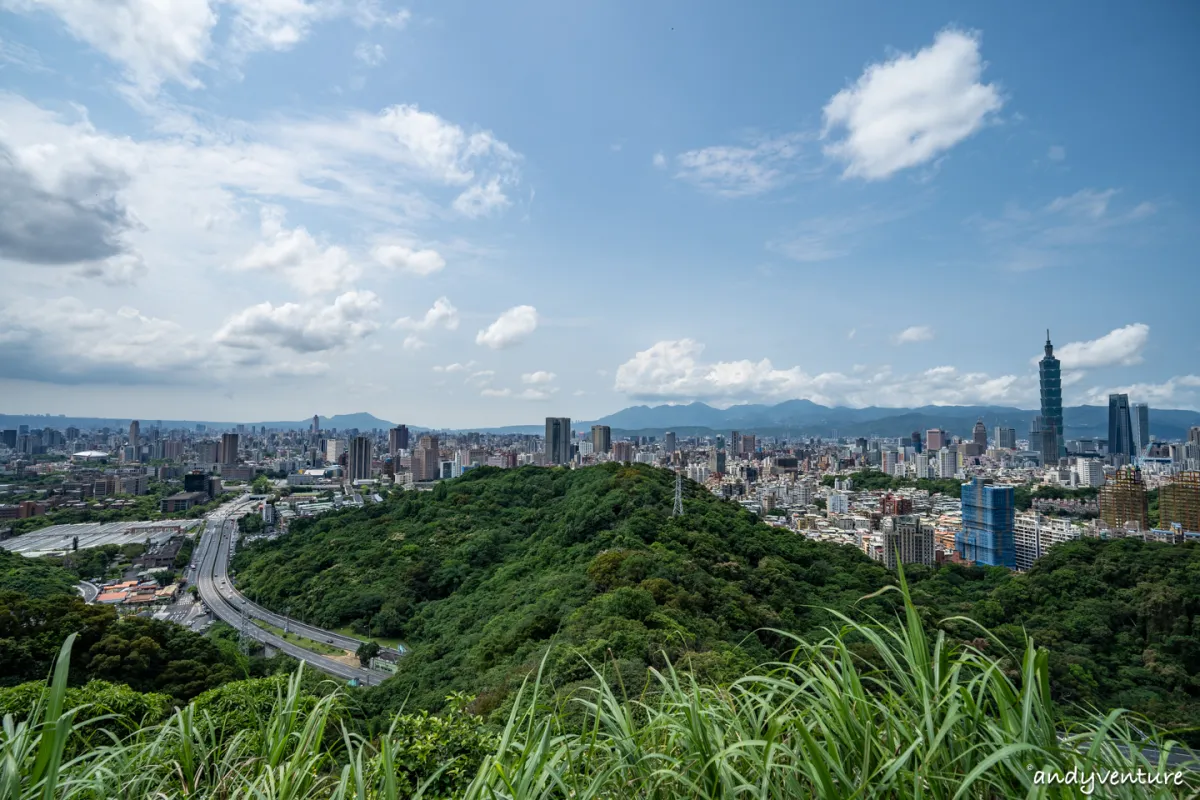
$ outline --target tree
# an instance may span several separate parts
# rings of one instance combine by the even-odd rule
[[[270,479],[265,475],[259,475],[254,480],[251,487],[253,493],[257,495],[265,495],[272,492],[274,485]]]
[[[356,654],[360,662],[363,666],[367,666],[373,658],[377,656],[382,649],[379,644],[373,641],[368,641],[360,645],[357,650]]]

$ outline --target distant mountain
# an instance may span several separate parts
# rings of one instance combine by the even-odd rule
[[[31,429],[46,428],[62,429],[72,426],[87,430],[93,430],[105,427],[116,429],[126,429],[131,422],[130,418],[73,417],[64,415],[18,415],[0,414],[0,430],[16,428],[20,425],[28,425]],[[239,424],[244,424],[248,427],[282,430],[307,430],[311,425],[311,417],[300,421],[265,421],[249,423],[219,422],[200,420],[161,420],[164,429],[181,428],[192,429],[198,424],[212,430],[234,429]],[[346,430],[356,428],[363,431],[393,428],[395,424],[366,412],[320,417],[322,430]],[[143,431],[161,421],[139,417]],[[426,429],[409,425],[410,430],[418,431]]]

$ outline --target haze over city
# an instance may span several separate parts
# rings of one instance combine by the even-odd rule
[[[136,2],[137,31],[95,3],[0,2],[0,279],[0,412],[253,421],[361,411],[438,428],[534,423],[551,414],[591,420],[637,403],[704,401],[714,406],[804,398],[829,406],[985,404],[1038,408],[1037,358],[1048,326],[1063,364],[1063,405],[1104,405],[1113,391],[1160,408],[1200,409],[1196,188],[1196,8],[1119,6],[1083,16],[1069,9],[967,8],[945,4],[879,8],[867,18],[849,8],[804,9],[785,3],[731,22],[716,6],[396,5],[378,0],[271,5],[197,0],[160,7]]]

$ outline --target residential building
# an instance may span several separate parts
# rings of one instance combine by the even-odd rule
[[[1014,487],[993,485],[990,480],[977,477],[961,487],[962,529],[956,537],[956,548],[962,558],[982,565],[999,566],[1015,569],[1014,512],[1015,514]]]
[[[438,437],[434,435],[423,435],[418,441],[417,447],[413,449],[411,457],[411,471],[414,481],[428,481],[440,479],[441,473],[440,447]]]
[[[1016,450],[1016,431],[1014,428],[998,426],[994,428],[995,447],[1001,449]]]
[[[1099,495],[1100,517],[1110,528],[1135,527],[1141,531],[1149,531],[1148,504],[1148,497],[1141,470],[1134,466],[1119,467],[1114,476],[1101,489]]]
[[[1015,515],[1014,524],[1015,559],[1017,571],[1028,571],[1036,560],[1042,556],[1052,545],[1078,538],[1079,534],[1067,517],[1049,517],[1030,512],[1023,512]]]
[[[899,516],[885,516],[881,522],[881,529],[883,546],[882,561],[888,569],[895,569],[897,565],[915,563],[929,565],[934,564],[934,525],[931,521],[917,515],[908,514]]]
[[[832,514],[849,514],[849,508],[850,492],[836,489],[831,492],[827,501],[827,511]]]
[[[611,427],[604,425],[593,425],[591,429],[591,436],[593,451],[598,454],[611,452],[612,447],[611,434]]]
[[[545,422],[545,464],[550,465],[568,464],[572,459],[571,446],[572,433],[570,417],[546,417]]]
[[[955,448],[949,447],[944,447],[937,451],[938,478],[946,479],[955,477],[958,471],[958,452]],[[930,435],[934,432],[930,430]]]
[[[1091,488],[1104,486],[1105,478],[1102,462],[1098,458],[1076,458],[1076,470],[1078,486]]]
[[[1136,451],[1133,440],[1128,395],[1124,394],[1109,394],[1108,440],[1108,452],[1114,464],[1129,464]]]
[[[632,442],[624,441],[620,441],[611,444],[612,460],[618,462],[631,463],[634,458],[635,447]]]
[[[749,456],[754,454],[757,448],[756,436],[753,434],[743,434],[741,438],[741,454]]]
[[[1053,429],[1054,446],[1043,451],[1043,465],[1055,464],[1065,455],[1064,438],[1065,433],[1062,400],[1061,371],[1060,361],[1054,356],[1049,330],[1047,330],[1047,337],[1044,349],[1044,357],[1039,363],[1039,381],[1041,406],[1042,430],[1045,436]]]
[[[726,452],[722,449],[715,449],[710,452],[708,465],[710,473],[720,476],[724,476],[726,472]]]
[[[677,441],[675,432],[671,431],[667,431],[664,435],[664,449],[669,453],[675,453],[677,450]]]
[[[336,464],[340,463],[341,456],[346,452],[346,444],[342,439],[326,439],[325,456],[326,461],[332,464]]]
[[[1160,487],[1160,527],[1166,529],[1172,524],[1178,524],[1185,532],[1200,532],[1200,471],[1187,471],[1174,476],[1165,484]]]
[[[396,456],[400,451],[409,449],[409,431],[406,425],[399,425],[389,430],[389,455]]]
[[[729,447],[734,456],[739,456],[742,452],[742,436],[740,432],[736,430],[730,432]]]
[[[351,482],[372,478],[372,442],[367,436],[356,436],[350,442],[348,457],[347,479]]]
[[[221,435],[221,441],[218,456],[219,463],[223,465],[237,465],[239,446],[239,435],[236,433],[226,433]]]

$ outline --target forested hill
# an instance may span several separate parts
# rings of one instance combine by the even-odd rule
[[[530,467],[514,470],[479,468],[428,493],[408,492],[398,501],[294,524],[289,536],[243,549],[235,561],[240,587],[255,599],[327,627],[350,625],[385,636],[400,636],[412,649],[398,675],[381,689],[420,707],[438,707],[452,689],[480,695],[480,711],[495,707],[536,666],[552,638],[561,645],[552,654],[548,674],[559,687],[590,677],[580,654],[595,664],[616,662],[630,691],[641,690],[648,665],[663,665],[662,652],[676,658],[691,650],[690,664],[705,675],[720,679],[774,655],[778,643],[761,628],[803,632],[834,622],[832,616],[811,606],[844,608],[891,581],[886,571],[853,548],[825,546],[765,525],[736,505],[721,501],[696,484],[685,483],[685,516],[671,517],[675,474],[643,465],[608,464],[576,470]],[[862,605],[881,614],[896,601],[886,597]]]

